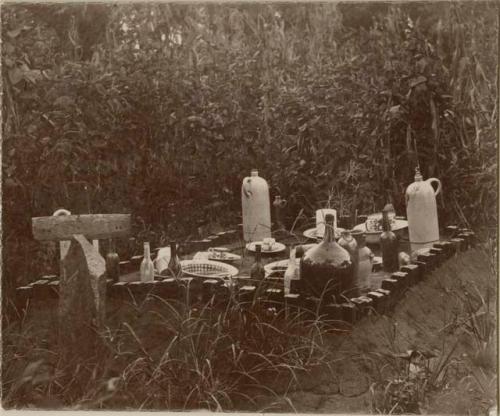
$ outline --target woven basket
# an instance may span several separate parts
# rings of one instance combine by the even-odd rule
[[[238,269],[230,265],[220,262],[213,261],[207,260],[185,260],[181,262],[182,270],[184,275],[193,277],[208,278],[227,278],[236,276],[238,273]]]

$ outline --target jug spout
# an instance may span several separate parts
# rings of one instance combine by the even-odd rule
[[[419,182],[423,180],[423,176],[421,174],[419,166],[418,165],[415,169],[415,173],[414,180],[417,182]]]

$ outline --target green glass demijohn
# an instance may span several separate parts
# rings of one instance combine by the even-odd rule
[[[300,262],[300,274],[304,289],[308,292],[307,294],[320,298],[322,296],[330,297],[335,295],[335,300],[340,302],[340,295],[352,287],[354,279],[353,272],[354,268],[349,252],[338,244],[335,240],[335,233],[334,216],[328,213],[325,217],[325,232],[322,242],[305,252]]]

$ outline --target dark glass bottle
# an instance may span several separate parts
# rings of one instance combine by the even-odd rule
[[[175,277],[180,277],[182,273],[182,269],[179,258],[177,252],[177,243],[175,242],[170,242],[170,246],[171,252],[170,258],[168,266],[168,275]]]
[[[120,267],[119,265],[120,261],[119,256],[116,252],[113,240],[109,238],[109,243],[108,252],[105,259],[105,264],[107,277],[111,279],[115,282],[119,282],[120,272]]]
[[[134,237],[130,237],[128,241],[127,249],[127,253],[128,259],[126,260],[130,259],[136,255],[137,253],[136,239]]]
[[[251,268],[250,273],[250,277],[254,279],[261,280],[265,279],[265,270],[261,260],[261,245],[256,243],[255,248],[255,261]]]
[[[352,289],[355,283],[355,279],[353,273],[353,264],[349,252],[339,245],[335,240],[335,233],[334,216],[328,213],[325,217],[325,230],[323,241],[310,249],[305,253],[300,262],[300,274],[305,290],[315,297],[321,297],[323,294],[329,298],[332,294],[337,302],[340,302],[340,294]]]
[[[399,268],[398,249],[399,243],[397,237],[391,229],[389,214],[393,211],[392,206],[386,205],[383,210],[382,227],[383,231],[380,236],[380,243],[382,255],[383,270],[387,272],[396,272]]]

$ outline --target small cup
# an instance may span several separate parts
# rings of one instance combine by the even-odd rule
[[[275,239],[273,238],[264,238],[263,241],[262,247],[264,251],[271,251],[275,243]]]
[[[220,259],[224,259],[229,251],[229,249],[225,247],[209,247],[208,250],[212,257],[215,258]]]

